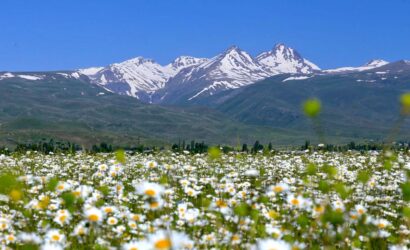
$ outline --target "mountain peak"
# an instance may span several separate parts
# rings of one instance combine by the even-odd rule
[[[176,58],[168,65],[168,67],[172,67],[173,69],[178,71],[182,69],[183,68],[189,67],[191,66],[200,64],[205,62],[209,60],[206,58],[198,58],[190,56],[180,56]]]
[[[273,50],[288,49],[290,48],[285,44],[283,43],[279,43],[275,44],[275,45],[273,49]]]
[[[120,63],[117,63],[117,65],[122,64],[128,64],[139,65],[147,63],[156,63],[155,61],[151,59],[147,59],[143,57],[139,56],[138,57],[132,58]]]
[[[227,55],[232,54],[230,55],[237,54],[246,53],[246,54],[248,53],[244,51],[237,46],[235,45],[233,45],[229,47],[221,54],[223,55]]]
[[[226,50],[226,52],[235,51],[237,51],[242,50],[236,45],[233,45],[229,46]]]
[[[273,73],[279,74],[280,73],[301,73],[305,74],[310,73],[321,69],[319,67],[309,61],[305,59],[295,50],[291,48],[283,43],[279,43],[274,46],[272,50],[259,54],[256,58],[258,62],[266,67]]]
[[[363,66],[372,67],[378,67],[383,66],[389,63],[389,62],[386,61],[381,59],[375,59],[371,60]]]

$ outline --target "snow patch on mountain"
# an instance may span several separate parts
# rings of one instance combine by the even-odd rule
[[[313,76],[295,76],[293,77],[289,77],[283,80],[282,82],[290,81],[299,80],[303,80],[311,78]]]
[[[381,67],[388,64],[389,62],[379,59],[374,59],[363,65],[358,67],[344,67],[333,69],[323,70],[324,73],[339,73],[352,72],[356,71],[359,72],[373,69]]]
[[[36,81],[37,80],[41,80],[45,78],[41,76],[31,75],[17,75],[17,77],[28,80]]]
[[[183,69],[192,66],[201,64],[209,60],[210,59],[204,58],[197,58],[190,56],[179,56],[181,57],[177,57],[174,61],[164,67],[171,69],[174,73],[174,75]]]
[[[104,67],[92,67],[90,68],[80,69],[77,71],[81,74],[88,75],[94,75],[98,73],[100,71],[104,69]]]
[[[6,73],[0,74],[0,80],[11,78],[15,77],[16,76],[9,72]]]

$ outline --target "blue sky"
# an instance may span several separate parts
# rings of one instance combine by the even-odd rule
[[[164,65],[179,55],[190,55],[200,57],[211,57],[234,44],[254,55],[262,51],[271,49],[275,43],[283,42],[296,49],[304,56],[324,68],[329,68],[348,65],[360,65],[373,58],[381,58],[392,61],[400,59],[410,59],[410,0],[346,0],[342,1],[330,0],[255,0],[249,1],[229,0],[60,0],[2,0],[0,20],[0,71],[11,70],[50,70],[71,69],[92,66],[105,65],[138,56],[152,58]]]

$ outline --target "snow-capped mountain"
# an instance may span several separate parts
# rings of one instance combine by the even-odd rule
[[[320,69],[319,67],[301,56],[298,52],[291,48],[283,44],[278,44],[270,51],[264,52],[260,54],[256,58],[257,62],[265,66],[267,70],[271,72],[272,74],[291,73],[309,74],[315,71],[319,71]]]
[[[205,62],[208,59],[201,58],[197,58],[186,56],[182,56],[177,58],[171,63],[165,66],[160,65],[153,60],[140,57],[135,58],[119,63],[115,63],[105,67],[97,67],[78,70],[80,73],[88,76],[92,82],[101,86],[113,92],[127,95],[135,97],[144,101],[149,101],[151,95],[156,91],[163,88],[168,79],[178,73],[181,69]]]
[[[369,70],[381,67],[385,65],[389,64],[389,62],[379,59],[374,59],[363,65],[358,67],[344,67],[333,69],[324,70],[321,72],[326,73],[339,73],[358,72]]]
[[[101,69],[101,68],[82,69],[79,72],[88,76],[92,82],[114,92],[139,98],[155,91],[164,87],[165,82],[173,75],[173,69],[161,65],[150,59],[146,59],[141,57],[137,57],[120,63],[115,63]]]
[[[382,60],[373,60],[361,67],[345,67],[336,69],[322,70],[316,65],[303,57],[295,50],[283,44],[276,44],[272,50],[261,53],[255,57],[235,46],[229,48],[213,58],[197,58],[189,56],[180,56],[167,65],[161,65],[152,60],[139,57],[121,63],[117,63],[104,67],[98,67],[79,70],[78,72],[89,77],[92,83],[97,84],[113,92],[136,97],[145,102],[164,103],[172,103],[197,100],[204,96],[213,95],[225,90],[239,88],[278,74],[293,74],[289,77],[297,77],[315,74],[334,74],[370,70],[389,64]]]
[[[319,70],[317,66],[305,59],[297,52],[293,49],[288,47],[283,44],[278,44],[270,51],[262,53],[255,58],[250,55],[236,46],[232,46],[224,52],[204,63],[192,68],[182,71],[168,82],[165,91],[165,102],[171,98],[174,99],[179,97],[171,93],[177,89],[177,93],[181,96],[181,91],[177,88],[183,88],[188,89],[184,94],[190,93],[190,96],[182,96],[189,101],[193,100],[202,96],[211,95],[224,90],[239,88],[274,75],[286,73],[309,74]],[[185,83],[188,83],[186,87],[181,86]]]
[[[204,62],[193,67],[189,67],[182,70],[168,81],[165,88],[157,93],[158,102],[171,102],[182,99],[191,100],[203,95],[212,95],[223,90],[237,88],[250,84],[262,79],[269,77],[271,74],[250,55],[236,46],[232,46],[222,53]]]

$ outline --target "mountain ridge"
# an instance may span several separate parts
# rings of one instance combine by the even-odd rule
[[[185,102],[204,95],[211,95],[227,89],[239,88],[274,75],[286,73],[307,74],[320,70],[320,68],[300,55],[297,51],[281,43],[274,46],[272,50],[261,53],[254,57],[245,51],[234,45],[212,58],[197,58],[189,56],[182,56],[177,58],[172,62],[166,65],[160,65],[153,60],[139,57],[104,67],[96,67],[85,69],[80,69],[78,72],[89,77],[94,84],[100,85],[116,93],[132,96],[149,103],[163,103],[171,98],[176,98],[173,92],[181,92],[181,90],[175,90],[176,86],[188,84],[197,91],[186,90]],[[178,79],[179,83],[175,83]]]

